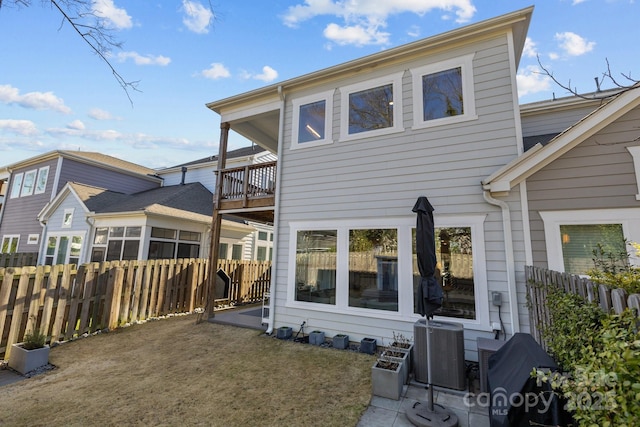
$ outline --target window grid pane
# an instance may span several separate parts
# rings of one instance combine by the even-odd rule
[[[311,141],[321,140],[325,138],[325,122],[326,100],[316,102],[300,106],[300,112],[298,134],[298,143],[310,142]]]
[[[462,79],[462,68],[456,68],[432,74],[426,75],[422,77],[423,104],[423,120],[425,121],[460,115],[464,113],[463,104]]]
[[[389,84],[375,88],[349,94],[349,134],[354,134],[379,129],[394,127],[393,118],[393,85]]]

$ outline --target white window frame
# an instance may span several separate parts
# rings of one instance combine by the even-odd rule
[[[74,213],[75,208],[66,208],[68,209],[64,209],[62,220],[61,228],[71,228],[73,223],[73,219]]]
[[[39,234],[29,234],[28,237],[27,244],[30,245],[37,245],[39,242]]]
[[[475,107],[475,95],[473,75],[473,60],[475,53],[470,54],[444,61],[412,69],[411,70],[413,86],[413,129],[419,129],[474,120],[478,118]],[[457,116],[447,117],[425,121],[423,118],[423,102],[422,77],[428,75],[456,68],[460,67],[462,71],[463,114]]]
[[[299,98],[293,100],[293,114],[292,133],[291,150],[296,149],[313,147],[321,145],[333,144],[332,130],[333,102],[334,90]],[[321,101],[325,101],[325,133],[324,138],[313,141],[303,142],[302,143],[298,142],[299,134],[300,108],[305,105]]]
[[[391,75],[370,80],[346,86],[340,88],[341,99],[340,104],[341,108],[340,119],[340,141],[348,141],[385,135],[400,132],[404,130],[402,108],[403,103],[402,82],[403,73],[396,73]],[[387,85],[392,83],[393,97],[393,126],[381,129],[366,131],[353,134],[349,134],[349,98],[350,94]]]
[[[48,179],[49,172],[50,166],[39,168],[36,179],[36,182],[34,188],[34,194],[41,194],[45,192]]]
[[[79,237],[81,240],[81,248],[78,257],[78,264],[82,264],[86,248],[86,231],[76,232],[70,234],[67,232],[56,232],[48,233],[45,240],[43,255],[41,262],[46,264],[46,260],[49,256],[47,253],[49,238],[56,237],[56,247],[52,256],[53,260],[51,265],[56,265],[56,263],[60,246],[60,242],[61,238],[66,237],[68,238],[69,246],[63,263],[64,265],[69,264],[69,260],[71,257],[71,247],[74,237]]]
[[[560,230],[561,225],[615,224],[622,224],[624,238],[631,242],[640,242],[640,208],[623,208],[621,209],[607,209],[556,211],[551,211],[539,212],[544,224],[545,239],[547,255],[547,263],[550,270],[561,272],[565,272],[564,262],[562,248],[562,240]],[[640,259],[631,252],[629,260],[632,265],[640,265]]]
[[[628,150],[632,156],[633,160],[637,186],[638,192],[636,195],[636,200],[640,200],[640,146],[634,146],[632,147],[627,147],[627,151]]]
[[[22,184],[22,188],[20,193],[20,197],[32,195],[36,184],[36,180],[37,170],[33,169],[25,172],[24,177]],[[29,186],[26,185],[28,179],[31,179],[31,185]]]
[[[18,173],[13,177],[11,189],[10,194],[10,198],[16,198],[20,197],[20,193],[24,176],[24,173]]]
[[[399,284],[413,284],[412,243],[412,229],[416,227],[416,217],[392,217],[381,219],[375,219],[290,222],[288,281],[286,307],[292,308],[383,319],[415,322],[422,317],[414,312],[413,297],[413,286],[404,286]],[[336,270],[336,304],[325,304],[295,300],[295,287],[297,236],[298,231],[313,230],[337,230],[337,252],[346,254],[349,250],[349,229],[398,229],[398,312],[348,306],[349,294],[348,277],[349,273],[348,256],[338,256]],[[457,227],[470,228],[473,248],[473,263],[476,319],[465,319],[453,317],[435,316],[439,320],[459,323],[477,330],[491,331],[490,322],[485,251],[484,226],[486,215],[468,215],[434,216],[434,228]]]
[[[9,247],[13,246],[12,245],[11,243],[14,239],[15,240],[17,241],[16,246],[16,254],[18,251],[20,240],[20,235],[18,234],[15,234],[11,235],[4,235],[0,241],[0,253],[5,253],[1,251],[3,246],[4,246],[4,241],[9,238]],[[11,252],[6,252],[9,253],[13,253]]]

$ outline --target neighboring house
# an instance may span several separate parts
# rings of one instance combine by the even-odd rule
[[[2,211],[2,207],[6,196],[7,182],[9,178],[10,174],[5,170],[0,169],[0,212]]]
[[[200,183],[166,186],[129,195],[78,183],[68,183],[57,196],[37,217],[43,225],[46,249],[40,256],[39,264],[56,264],[96,262],[118,260],[137,260],[183,258],[208,258],[209,234],[213,204],[213,194]],[[243,237],[256,231],[252,226],[230,221],[223,221],[225,230]]]
[[[258,213],[274,222],[275,242],[268,331],[281,326],[305,327],[324,331],[328,337],[345,332],[354,342],[369,336],[386,345],[396,332],[412,337],[415,323],[421,319],[416,307],[415,291],[419,276],[415,260],[414,237],[417,216],[411,211],[418,197],[426,196],[434,207],[438,267],[445,293],[444,309],[437,319],[463,323],[467,359],[476,359],[476,337],[493,337],[495,329],[505,329],[507,336],[529,329],[524,278],[526,236],[522,226],[523,210],[518,187],[506,199],[496,199],[480,185],[483,179],[524,153],[515,74],[523,49],[533,8],[527,8],[232,97],[209,103],[208,107],[221,116],[221,151],[225,146],[231,129],[278,156],[277,172],[265,169],[276,185],[250,185],[271,180],[242,177],[249,184],[242,205],[234,193],[223,191],[214,217],[231,213],[255,218]],[[502,306],[492,304],[493,293],[502,296]],[[232,179],[223,163],[221,172],[224,181]]]
[[[42,227],[37,218],[39,213],[60,191],[70,180],[88,185],[108,188],[113,191],[130,194],[160,187],[162,182],[153,169],[148,168],[96,152],[66,151],[62,150],[47,153],[6,166],[5,170],[10,174],[5,202],[0,211],[0,237],[1,241],[0,252],[40,252],[44,245],[42,238]]]
[[[254,231],[250,234],[246,234],[246,227],[237,227],[233,230],[230,226],[234,222],[234,217],[227,214],[219,244],[218,259],[251,260],[263,261],[272,259],[273,245],[273,225],[252,221],[245,221],[235,218],[235,220],[252,226]],[[215,192],[218,155],[205,158],[167,168],[155,170],[158,176],[162,177],[165,185],[174,185],[182,183],[201,182],[211,193]],[[258,146],[253,145],[230,151],[226,153],[227,161],[227,168],[238,168],[242,169],[251,165],[259,165],[274,162],[278,159],[274,154]]]
[[[593,249],[596,244],[602,244],[605,251],[616,254],[630,252],[632,264],[640,265],[637,253],[624,245],[625,241],[640,242],[640,119],[640,83],[634,89],[623,92],[599,105],[574,97],[559,105],[553,101],[522,106],[523,129],[537,127],[537,133],[556,135],[546,143],[535,146],[484,180],[483,187],[497,197],[508,199],[515,193],[527,195],[520,200],[526,215],[518,224],[523,226],[527,239],[525,248],[526,264],[544,267],[557,271],[584,274],[593,267]],[[569,127],[557,121],[570,111],[565,104],[569,102],[587,107],[591,110],[577,120],[570,120]]]

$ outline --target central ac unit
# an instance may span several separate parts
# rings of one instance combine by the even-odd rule
[[[427,346],[427,330],[431,335],[430,342],[432,385],[453,389],[462,390],[466,388],[466,382],[464,352],[464,330],[462,324],[429,320],[428,327],[425,319],[420,319],[414,325],[414,378],[417,382],[428,383]]]

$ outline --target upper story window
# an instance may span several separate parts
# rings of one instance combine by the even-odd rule
[[[62,225],[62,228],[70,228],[72,225],[73,220],[74,208],[69,208],[64,210]]]
[[[49,170],[49,166],[48,166],[32,170],[14,175],[10,194],[10,198],[14,198],[28,196],[35,194],[41,194],[45,192]]]
[[[455,122],[476,119],[472,67],[473,53],[462,57],[418,68],[412,70],[414,94],[414,128],[433,126]]]
[[[401,88],[402,74],[398,73],[393,75],[341,88],[341,140],[349,140],[359,138],[386,134],[402,130],[402,93]]]
[[[330,91],[312,96],[300,98],[293,101],[293,124],[292,149],[332,143],[331,128],[332,105],[333,91]]]

